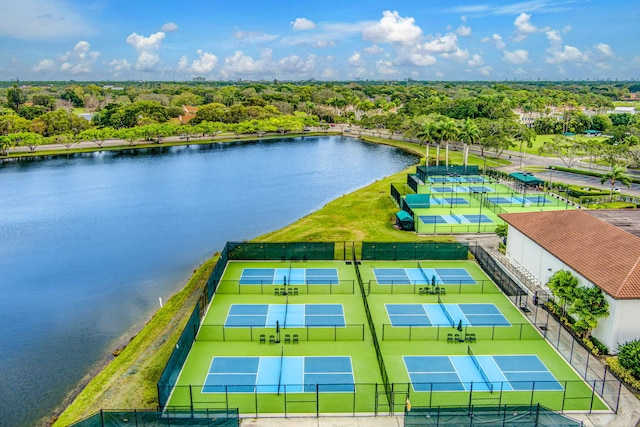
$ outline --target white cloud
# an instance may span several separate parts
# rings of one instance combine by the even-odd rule
[[[280,37],[277,35],[272,35],[261,32],[256,32],[238,31],[234,33],[234,37],[240,40],[244,43],[252,44],[253,43],[260,43],[269,42],[277,39]]]
[[[363,65],[363,63],[362,56],[360,52],[354,52],[350,58],[349,57],[348,62],[352,65]]]
[[[135,65],[135,69],[142,71],[154,71],[159,63],[160,61],[159,55],[157,53],[153,53],[144,51],[138,55],[137,61]]]
[[[431,53],[451,53],[457,51],[457,36],[453,33],[448,33],[445,35],[432,38],[431,40],[418,46],[418,49]]]
[[[276,67],[277,71],[289,75],[307,75],[314,70],[315,66],[315,56],[311,55],[305,59],[302,58],[296,55],[291,55],[281,59],[277,62]]]
[[[572,0],[565,1],[549,0],[526,0],[518,2],[505,4],[506,5],[490,5],[486,4],[454,7],[448,10],[448,12],[455,13],[462,13],[480,16],[497,15],[513,15],[525,12],[529,12],[538,11],[548,13],[563,12],[569,10],[569,4],[574,3]]]
[[[93,66],[100,55],[100,52],[92,52],[89,42],[83,40],[76,43],[73,49],[59,56],[57,60],[49,59],[41,60],[32,70],[36,72],[51,72],[57,69],[63,72],[67,72],[71,74],[87,74],[92,72]]]
[[[565,45],[563,49],[558,47],[548,49],[549,56],[547,57],[546,62],[552,64],[559,64],[567,62],[585,62],[589,61],[588,55],[584,53],[579,49],[573,46]]]
[[[316,27],[316,24],[310,20],[309,20],[305,18],[296,18],[296,20],[292,22],[291,23],[294,31],[303,31],[313,29]]]
[[[147,37],[141,36],[134,32],[126,38],[126,42],[138,51],[138,57],[134,68],[141,71],[154,71],[160,62],[159,54],[156,52],[159,50],[166,35],[164,32],[157,32]]]
[[[410,65],[423,67],[428,66],[435,64],[437,60],[434,56],[427,54],[423,54],[415,52],[414,53],[410,53],[406,56],[402,62],[403,65]]]
[[[264,49],[259,59],[246,55],[241,51],[236,51],[233,56],[225,58],[223,66],[220,72],[220,76],[224,78],[228,78],[248,76],[268,76],[272,77],[275,74],[280,76],[298,78],[311,75],[315,69],[316,59],[315,55],[310,55],[305,58],[295,55],[284,57],[278,60],[273,60],[271,49]]]
[[[470,56],[470,54],[468,50],[464,50],[459,48],[460,47],[456,47],[456,49],[452,52],[447,52],[440,55],[444,58],[445,58],[454,60],[458,62],[463,62],[468,60]]]
[[[459,36],[464,37],[470,36],[472,32],[471,27],[463,25],[460,26],[460,27],[456,29],[456,32]]]
[[[551,30],[546,32],[550,45],[547,51],[547,55],[546,62],[550,64],[561,64],[567,62],[571,62],[575,63],[580,62],[589,62],[589,54],[582,52],[579,48],[568,45],[563,45],[563,41],[559,31],[555,30]],[[564,72],[564,69],[561,69],[560,72]]]
[[[163,32],[167,33],[168,32],[174,32],[178,30],[179,29],[178,25],[173,22],[167,22],[162,26],[160,30]]]
[[[321,75],[321,78],[327,80],[332,80],[337,78],[338,73],[334,69],[326,68],[328,69],[324,69]]]
[[[50,59],[45,59],[41,61],[35,66],[31,69],[35,72],[52,72],[56,70],[57,68],[56,62]]]
[[[550,42],[555,43],[562,43],[562,38],[559,31],[555,30],[551,30],[546,32],[547,37]]]
[[[486,37],[481,40],[482,43],[493,43],[498,50],[502,50],[506,48],[506,44],[504,42],[502,38],[499,34],[493,34],[492,37]]]
[[[389,61],[379,60],[376,64],[377,69],[379,73],[386,75],[390,75],[397,74],[397,70],[393,68],[393,64]]]
[[[415,23],[414,18],[402,18],[397,11],[384,11],[383,16],[380,21],[365,26],[362,31],[363,39],[370,40],[376,43],[395,43],[406,44],[415,43],[419,41],[422,35],[422,31]]]
[[[121,72],[130,70],[131,68],[131,63],[128,61],[123,59],[121,60],[117,60],[115,59],[111,61],[108,64],[111,68],[114,75],[119,75]]]
[[[488,76],[490,75],[492,70],[493,70],[492,67],[488,66],[487,66],[480,68],[479,71],[483,76]]]
[[[192,66],[193,71],[197,73],[205,74],[211,72],[217,64],[217,57],[213,54],[206,52],[204,52],[201,50],[196,51],[199,55],[199,59],[193,61]]]
[[[379,54],[383,52],[384,50],[384,49],[376,45],[372,45],[372,46],[364,48],[364,52],[370,54]]]
[[[223,67],[220,73],[223,77],[247,75],[252,75],[260,73],[264,70],[264,60],[254,60],[252,57],[244,55],[243,51],[236,51],[233,56],[225,58]]]
[[[20,39],[46,39],[79,36],[86,36],[92,33],[93,29],[86,18],[82,17],[78,12],[78,7],[74,7],[66,0],[30,0],[27,1],[2,2],[2,13],[0,13],[0,35]]]
[[[528,51],[519,49],[512,51],[503,50],[503,61],[513,64],[521,64],[529,61]]]
[[[476,53],[472,55],[470,61],[469,59],[468,64],[469,66],[478,67],[482,66],[484,64],[484,60],[482,58],[479,54]]]
[[[134,32],[127,37],[126,42],[137,50],[140,51],[147,51],[158,50],[161,46],[162,42],[165,38],[166,34],[161,31],[152,34],[148,37],[141,36]]]
[[[329,41],[325,40],[318,40],[315,45],[315,47],[322,48],[332,47],[335,46],[335,42],[330,40]]]
[[[609,59],[614,57],[614,53],[609,45],[602,43],[600,43],[592,47],[596,50],[597,55],[598,55],[603,58]]]
[[[531,22],[531,15],[526,13],[522,13],[514,20],[514,25],[516,28],[516,36],[514,37],[514,41],[518,42],[523,40],[531,34],[538,32],[543,31],[534,26]]]

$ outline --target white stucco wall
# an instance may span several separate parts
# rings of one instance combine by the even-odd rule
[[[578,278],[580,286],[595,286],[592,283],[519,231],[513,227],[508,227],[506,254],[510,259],[523,267],[544,285],[554,273],[562,269],[569,271]],[[618,344],[640,337],[640,300],[616,300],[605,293],[609,306],[610,315],[604,319],[600,319],[598,326],[592,333],[594,337],[603,343],[612,352],[616,351]]]

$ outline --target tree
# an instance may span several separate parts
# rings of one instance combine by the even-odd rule
[[[628,187],[632,186],[630,177],[626,173],[626,168],[622,166],[618,165],[614,165],[612,169],[602,175],[601,180],[601,184],[603,184],[607,181],[609,181],[611,186],[610,193],[610,202],[613,198],[613,192],[616,181]]]
[[[115,130],[111,128],[95,129],[97,128],[90,128],[79,133],[78,138],[81,140],[86,140],[91,141],[97,145],[101,149],[105,140],[115,137]]]
[[[623,367],[630,370],[635,377],[640,379],[640,339],[635,339],[618,346],[618,352],[617,356],[620,363]]]
[[[564,312],[566,313],[566,309],[573,301],[575,297],[577,286],[578,288],[578,279],[570,272],[566,270],[559,270],[551,276],[547,284],[553,295],[558,298]]]
[[[469,118],[464,121],[462,127],[460,128],[459,139],[464,143],[463,150],[463,165],[467,166],[468,158],[469,146],[477,144],[480,139],[481,135],[481,131],[476,122],[472,119]]]
[[[15,83],[11,88],[7,89],[7,106],[17,112],[19,111],[21,106],[26,102],[27,96],[23,92],[21,88],[19,88]]]
[[[575,331],[582,336],[586,338],[597,325],[599,319],[609,316],[609,306],[601,289],[597,287],[584,287],[582,286],[575,289],[574,296],[574,300],[568,312],[575,315],[579,318],[573,326]]]
[[[449,143],[455,139],[458,135],[459,131],[457,126],[455,120],[448,118],[442,120],[437,123],[438,136],[440,144],[444,143],[446,148],[445,161],[446,168],[449,164]],[[438,157],[438,165],[439,163],[439,155]]]
[[[550,153],[561,159],[565,166],[569,168],[573,167],[579,161],[578,155],[580,147],[578,144],[566,137],[557,135],[549,141],[544,142],[540,149],[540,153]]]
[[[14,142],[11,137],[4,135],[0,135],[0,155],[5,157],[8,153],[8,149],[12,147],[13,147]]]
[[[421,127],[418,133],[417,132],[417,137],[420,143],[424,142],[426,146],[426,152],[425,165],[429,165],[430,159],[429,152],[429,148],[430,144],[435,142],[437,138],[437,128],[435,122],[428,120]]]
[[[30,152],[35,152],[36,148],[43,143],[43,138],[40,134],[32,132],[18,132],[9,136],[13,139],[15,145],[29,147]]]

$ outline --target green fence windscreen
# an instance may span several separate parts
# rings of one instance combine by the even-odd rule
[[[246,242],[242,243],[227,243],[229,260],[274,260],[293,261],[298,260],[302,261],[307,260],[334,260],[335,243],[331,242],[297,242],[275,243],[253,243]]]
[[[462,260],[468,259],[468,253],[469,249],[467,243],[455,242],[398,242],[394,243],[380,242],[362,242],[362,260],[374,261],[379,260]]]
[[[505,406],[494,407],[455,407],[413,408],[405,413],[404,425],[408,427],[425,426],[502,426],[555,427],[576,427],[584,425],[579,422],[540,406]]]
[[[137,426],[142,427],[147,426],[151,427],[172,426],[200,426],[223,427],[235,427],[239,426],[239,417],[237,409],[225,411],[214,410],[202,411],[176,412],[168,411],[161,412],[151,411],[111,411],[103,410],[96,414],[72,425],[74,427],[120,427]]]

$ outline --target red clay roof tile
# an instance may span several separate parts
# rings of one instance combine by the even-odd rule
[[[568,210],[566,211],[557,211],[522,213],[511,213],[499,215],[510,225],[514,227],[611,296],[617,299],[640,299],[640,238],[596,218],[580,210]]]

